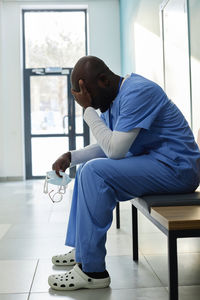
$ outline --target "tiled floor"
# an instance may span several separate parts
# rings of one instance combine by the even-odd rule
[[[65,272],[63,267],[52,267],[51,256],[69,250],[64,245],[65,235],[69,213],[73,185],[72,181],[63,201],[58,204],[53,204],[46,195],[42,194],[43,181],[33,181],[0,183],[0,300],[7,300],[73,300],[119,300],[148,300],[168,300],[167,242],[166,237],[147,220],[139,214],[139,234],[140,260],[138,264],[132,261],[131,218],[131,209],[129,201],[121,204],[121,229],[117,230],[115,226],[115,213],[113,224],[108,233],[107,244],[107,268],[111,276],[111,284],[109,288],[96,290],[83,290],[67,292],[59,292],[49,289],[47,282],[48,275],[52,273]],[[178,240],[179,262],[179,300],[200,300],[200,239],[182,239]]]

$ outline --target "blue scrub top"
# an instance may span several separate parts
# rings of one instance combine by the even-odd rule
[[[183,177],[192,176],[193,180],[200,181],[200,153],[192,132],[186,120],[183,115],[177,107],[167,96],[161,87],[155,83],[139,75],[133,73],[130,77],[126,79],[119,92],[112,104],[109,110],[102,114],[101,117],[110,129],[117,131],[127,132],[135,128],[141,128],[140,132],[136,139],[128,151],[135,155],[150,154],[155,158],[170,167]]]

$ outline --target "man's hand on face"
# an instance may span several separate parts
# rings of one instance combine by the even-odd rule
[[[56,173],[59,177],[63,177],[59,174],[59,170],[60,171],[66,172],[64,171],[70,166],[71,160],[71,152],[67,152],[62,155],[53,163],[52,167],[53,171],[54,169]]]
[[[74,96],[77,103],[85,109],[90,106],[92,106],[91,103],[92,102],[91,97],[89,93],[86,88],[84,83],[83,80],[80,79],[79,82],[80,92],[77,92],[72,89],[71,91],[73,96]]]

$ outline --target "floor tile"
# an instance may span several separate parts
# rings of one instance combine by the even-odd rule
[[[152,271],[145,259],[141,259],[139,264],[133,262],[131,256],[107,256],[107,269],[111,277],[111,289],[127,289],[132,288],[155,287],[161,287],[161,283]],[[59,273],[65,273],[67,269],[71,269],[73,267],[52,267],[52,264],[50,260],[40,260],[38,265],[31,292],[48,292],[49,286],[47,280],[49,275]]]
[[[159,254],[157,255],[167,254],[168,250],[167,245],[167,239],[166,235],[161,232],[147,233],[140,233],[139,231],[139,249],[143,254],[144,255]],[[177,240],[177,245],[178,253],[200,253],[200,238],[181,238]]]
[[[25,293],[29,292],[36,267],[37,263],[37,260],[6,260],[4,261],[0,260],[0,293]],[[0,298],[1,300],[1,296],[0,294]]]
[[[134,263],[131,256],[107,256],[107,269],[110,274],[111,278],[111,287],[115,289],[127,289],[132,288],[155,287],[161,287],[162,285],[160,281],[157,277],[152,271],[145,259],[141,256],[139,263]]]
[[[4,237],[6,235],[10,228],[11,228],[12,224],[0,224],[0,239]]]
[[[6,238],[11,239],[13,238],[18,239],[27,239],[31,237],[32,239],[37,238],[55,238],[59,237],[63,238],[66,234],[67,226],[67,222],[63,223],[53,224],[45,223],[29,224],[29,226],[24,226],[24,224],[17,224],[13,225],[11,229],[9,231],[6,236]]]
[[[167,252],[167,239],[165,235],[161,232],[147,233],[141,233],[141,235],[139,231],[138,240],[139,238],[139,248],[143,255],[158,254],[166,254]]]
[[[36,223],[43,223],[48,222],[50,215],[50,210],[44,211],[36,210],[29,208],[31,209],[13,210],[5,210],[0,212],[0,223],[8,223],[17,224],[21,223],[25,224]]]
[[[120,218],[121,224],[120,229],[116,229],[116,211],[113,212],[113,222],[107,236],[107,268],[111,276],[111,288],[95,290],[82,290],[71,292],[57,292],[50,289],[47,282],[48,275],[54,273],[65,272],[66,268],[52,266],[51,256],[60,253],[66,253],[70,248],[64,245],[73,189],[73,182],[69,186],[61,203],[54,204],[50,201],[49,196],[42,193],[44,180],[27,180],[29,181],[0,183],[1,194],[0,199],[1,210],[0,217],[0,300],[28,300],[70,299],[79,300],[134,300],[168,300],[167,288],[168,283],[167,252],[167,237],[162,233],[147,219],[140,213],[138,214],[140,259],[139,264],[132,262],[131,202],[120,202]],[[178,239],[180,284],[179,291],[181,300],[200,300],[200,239]],[[31,295],[29,299],[28,294],[34,274],[38,259],[40,259],[34,279]],[[12,287],[8,283],[12,280]]]
[[[200,286],[182,286],[179,288],[179,292],[180,298],[182,300],[199,300],[200,298]]]
[[[185,286],[185,285],[189,286],[196,285],[200,285],[200,254],[198,253],[184,253],[180,254],[179,253],[178,259],[179,281],[179,286]],[[167,256],[162,255],[162,256],[153,255],[151,256],[145,256],[147,260],[150,265],[162,282],[164,286],[168,286],[168,267]]]
[[[116,234],[108,233],[107,238],[106,247],[107,251],[107,255],[111,256],[112,255],[131,255],[132,253],[132,240],[130,236],[126,234],[121,233],[121,232],[119,229]]]
[[[177,242],[178,252],[181,253],[200,253],[200,238],[179,238]]]
[[[55,266],[53,265],[50,258],[48,259],[40,259],[38,264],[35,276],[31,290],[31,292],[47,292],[49,289],[48,280],[48,276],[52,274],[61,273],[63,273],[67,271],[65,270],[69,270],[73,267],[69,267]],[[71,248],[68,248],[66,252],[70,251]]]
[[[62,299],[69,300],[106,300],[135,300],[168,300],[168,294],[164,288],[156,288],[134,289],[128,289],[124,290],[108,288],[103,289],[87,290],[79,290],[75,291],[65,292],[54,291],[50,289],[48,293],[31,293],[29,300],[58,300]]]
[[[64,245],[65,239],[65,235],[62,236],[64,237],[56,238],[39,238],[19,239],[4,239],[0,240],[0,259],[4,259],[2,260],[9,259],[29,259],[48,258],[55,254],[56,253],[61,253],[66,251],[66,246]]]
[[[160,230],[149,220],[141,213],[139,211],[138,216],[138,227],[140,235],[142,233],[149,233],[147,234],[154,233],[160,233]]]
[[[28,300],[28,296],[29,294],[27,293],[25,294],[0,294],[0,299],[3,300]]]
[[[69,211],[65,210],[61,210],[63,211],[52,211],[50,216],[49,218],[49,222],[52,223],[67,223],[67,222],[69,218]]]

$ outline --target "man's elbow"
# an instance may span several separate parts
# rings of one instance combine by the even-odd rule
[[[119,151],[115,149],[111,149],[113,150],[108,151],[107,156],[108,158],[117,160],[120,159],[124,158],[126,154],[126,152]]]

